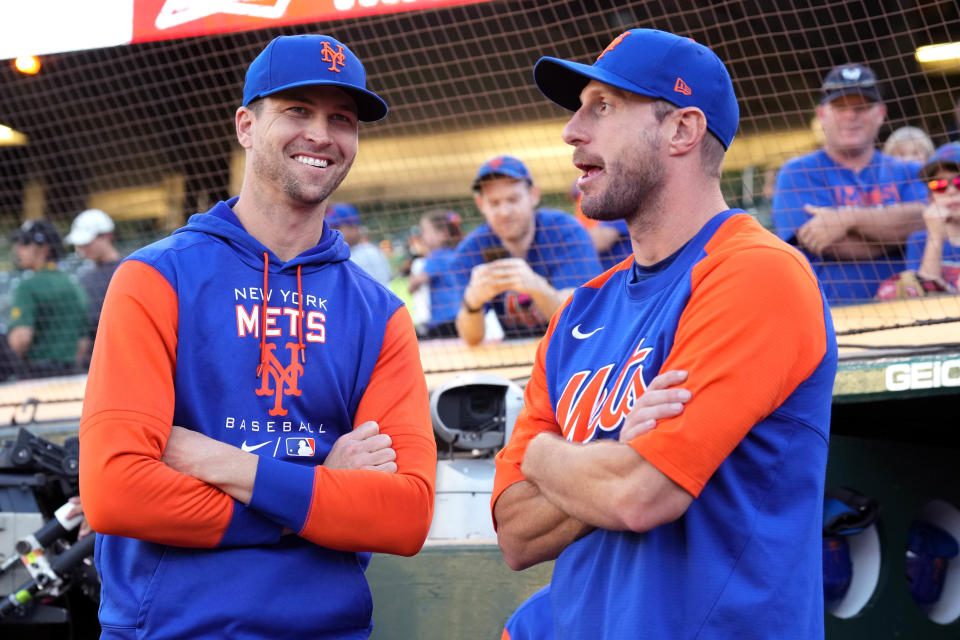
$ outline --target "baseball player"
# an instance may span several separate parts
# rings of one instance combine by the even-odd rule
[[[559,639],[816,638],[824,635],[820,527],[832,387],[838,359],[828,306],[804,256],[769,233],[743,211],[728,208],[719,189],[720,165],[738,127],[739,111],[730,76],[716,54],[689,39],[656,30],[633,29],[618,36],[591,65],[544,57],[535,65],[535,83],[550,100],[574,112],[563,133],[579,170],[583,213],[595,219],[625,219],[631,231],[634,257],[578,288],[551,320],[525,391],[525,403],[508,445],[498,454],[492,508],[503,556],[514,570],[556,557],[549,595],[553,636]],[[660,417],[634,411],[651,390],[668,394]]]
[[[106,297],[88,379],[80,429],[80,483],[84,512],[98,536],[95,558],[102,585],[99,615],[104,638],[367,639],[372,626],[372,600],[364,573],[373,551],[414,555],[425,541],[432,515],[436,452],[413,321],[398,299],[351,261],[345,239],[323,219],[327,202],[357,156],[358,122],[384,118],[386,103],[367,88],[362,63],[345,45],[326,35],[276,37],[250,65],[236,119],[237,136],[246,153],[246,169],[239,197],[215,205],[167,238],[135,252],[117,268]]]

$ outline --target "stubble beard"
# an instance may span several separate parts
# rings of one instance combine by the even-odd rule
[[[307,207],[315,207],[326,201],[340,185],[347,175],[354,161],[345,162],[341,159],[333,165],[335,173],[328,173],[323,183],[305,181],[292,172],[284,170],[282,164],[268,161],[257,157],[253,163],[254,171],[268,181],[281,184],[282,193],[291,201]]]
[[[602,192],[591,195],[584,193],[581,198],[581,209],[588,218],[600,221],[612,221],[622,219],[628,221],[643,220],[649,217],[648,212],[654,210],[660,200],[664,185],[664,166],[657,158],[661,140],[643,131],[642,136],[644,149],[638,150],[626,163],[617,161],[605,165],[604,169],[608,183],[607,188]]]

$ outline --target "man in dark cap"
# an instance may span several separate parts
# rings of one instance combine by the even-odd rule
[[[25,377],[39,377],[76,372],[80,357],[88,350],[88,300],[80,286],[66,274],[57,268],[57,261],[62,255],[61,239],[54,225],[46,220],[27,220],[12,236],[14,252],[17,264],[25,273],[13,293],[8,323],[7,344],[22,366],[17,370],[17,359],[13,360],[3,375],[17,375]]]
[[[882,153],[876,149],[876,138],[887,113],[876,75],[869,67],[856,64],[847,64],[835,68],[825,76],[816,113],[824,135],[824,148],[788,161],[778,173],[772,204],[773,223],[778,236],[802,249],[810,261],[832,305],[872,300],[882,280],[904,269],[903,253],[906,237],[923,227],[921,216],[926,196],[922,183],[917,180],[918,163],[907,163]]]

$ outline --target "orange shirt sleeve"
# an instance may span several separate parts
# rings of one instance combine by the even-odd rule
[[[491,503],[491,511],[501,494],[510,486],[525,479],[520,470],[527,447],[532,439],[541,432],[551,432],[561,436],[561,431],[550,400],[545,371],[545,354],[562,308],[555,315],[544,338],[539,343],[531,376],[524,390],[524,404],[517,418],[509,441],[495,456],[495,475]]]
[[[336,470],[318,466],[314,473],[314,487],[307,519],[300,535],[323,546],[344,550],[361,550],[413,555],[422,547],[428,533],[433,514],[437,452],[430,419],[428,393],[411,316],[404,307],[399,307],[388,322],[380,355],[355,415],[354,427],[371,420],[378,422],[380,432],[390,435],[397,458],[398,471],[394,473],[366,470]]]
[[[176,364],[178,309],[176,292],[159,272],[142,262],[131,260],[122,263],[113,276],[106,296],[87,382],[80,426],[80,489],[84,512],[93,529],[101,533],[131,537],[159,543],[192,547],[215,547],[231,521],[235,501],[217,488],[171,469],[160,460],[171,430],[174,408],[174,380]]]
[[[628,443],[658,469],[696,497],[717,468],[753,426],[777,409],[815,369],[826,354],[827,336],[824,305],[814,275],[799,253],[787,247],[770,246],[747,250],[725,249],[728,253],[720,259],[705,258],[693,271],[693,293],[680,319],[671,352],[660,371],[680,369],[690,372],[685,386],[693,395],[680,416],[658,422],[657,427]],[[707,246],[708,253],[720,238],[715,237]]]

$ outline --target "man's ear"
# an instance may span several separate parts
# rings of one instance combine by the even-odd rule
[[[879,121],[881,125],[886,118],[887,112],[886,103],[881,102],[877,105],[879,114]]]
[[[235,120],[238,143],[245,149],[250,149],[252,146],[252,128],[254,124],[255,115],[249,108],[241,106],[237,110],[235,116]]]
[[[668,131],[669,152],[673,155],[686,155],[700,143],[707,131],[705,114],[698,108],[692,106],[675,111],[667,116],[671,118],[671,125]]]
[[[534,209],[539,205],[541,197],[541,191],[539,187],[535,184],[530,184],[528,188]]]

